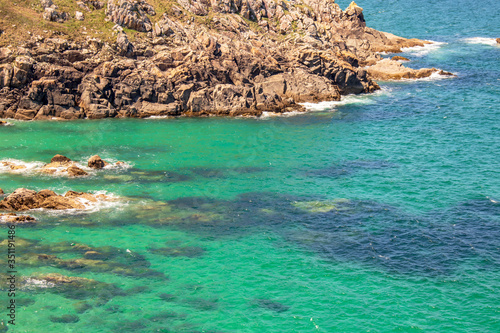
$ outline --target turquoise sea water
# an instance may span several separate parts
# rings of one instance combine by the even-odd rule
[[[437,67],[457,74],[457,78],[400,82],[381,82],[382,91],[372,95],[346,97],[343,102],[320,111],[295,116],[258,119],[229,118],[74,121],[70,122],[16,122],[14,126],[0,128],[0,160],[15,159],[27,162],[46,162],[58,152],[82,163],[94,153],[109,161],[126,161],[130,167],[95,172],[89,178],[68,179],[29,173],[0,173],[0,187],[7,193],[18,188],[89,191],[106,191],[121,199],[81,214],[32,212],[40,221],[36,227],[17,226],[19,275],[51,273],[90,278],[107,284],[80,288],[33,288],[19,292],[16,323],[8,332],[459,332],[500,332],[500,157],[500,48],[486,38],[500,37],[500,3],[493,1],[367,1],[359,2],[369,26],[396,34],[442,42],[437,47],[405,53],[413,67]],[[68,263],[85,255],[80,243],[101,253],[100,261],[78,265],[62,264],[37,259],[38,254],[54,255]],[[0,302],[8,304],[7,293],[1,291]],[[2,240],[7,236],[7,228],[1,228]],[[0,318],[7,321],[5,310]]]

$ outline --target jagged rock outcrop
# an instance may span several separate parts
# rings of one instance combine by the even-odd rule
[[[149,19],[156,16],[156,10],[145,1],[109,0],[105,17],[120,26],[146,33],[132,42],[123,31],[118,31],[115,44],[109,45],[93,38],[79,43],[57,37],[47,38],[34,37],[17,50],[10,48],[0,48],[0,117],[14,118],[22,120],[124,117],[230,115],[259,115],[265,111],[284,112],[304,109],[299,103],[326,100],[338,100],[342,94],[373,92],[379,88],[372,78],[380,78],[384,72],[393,78],[406,77],[392,72],[393,66],[368,67],[379,63],[382,59],[378,52],[400,52],[403,47],[424,46],[426,41],[407,39],[372,29],[366,26],[362,8],[353,3],[344,11],[332,0],[302,0],[291,2],[276,2],[272,0],[251,0],[242,2],[231,0],[182,0],[153,22]],[[99,10],[100,2],[84,0],[83,5]],[[406,71],[402,66],[395,71]]]
[[[38,192],[29,189],[19,188],[3,199],[0,203],[0,210],[15,211],[22,211],[39,208],[59,210],[74,209],[86,209],[86,207],[81,199],[91,202],[96,202],[100,200],[109,200],[109,197],[102,194],[96,195],[80,192],[69,191],[64,196],[56,194],[56,193],[50,190],[42,190]]]
[[[156,15],[154,8],[144,0],[137,1],[127,0],[108,0],[107,10],[106,11],[107,19],[121,26],[136,30],[142,32],[147,32],[152,30],[152,24],[147,15]]]
[[[65,12],[59,12],[57,11],[58,7],[51,1],[53,0],[41,0],[41,4],[43,9],[44,7],[43,19],[50,21],[62,23],[70,18],[69,14]]]
[[[81,0],[83,1],[78,1],[76,2],[79,7],[89,12],[93,10],[98,10],[104,7],[104,2],[96,0]]]

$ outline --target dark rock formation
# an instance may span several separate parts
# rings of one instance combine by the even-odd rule
[[[231,0],[181,0],[162,15],[158,17],[153,7],[145,1],[109,0],[106,12],[106,18],[121,26],[143,32],[142,37],[132,42],[125,33],[119,32],[113,45],[91,38],[78,42],[57,37],[45,38],[35,36],[18,48],[0,48],[0,116],[25,120],[124,117],[230,115],[259,115],[264,111],[284,112],[304,109],[299,103],[326,100],[339,100],[342,94],[374,92],[379,87],[372,79],[387,70],[392,78],[407,77],[403,75],[392,75],[391,69],[380,66],[368,71],[361,67],[377,64],[381,59],[377,52],[400,52],[403,47],[422,46],[427,42],[406,39],[366,27],[362,8],[353,3],[344,11],[332,0],[305,0],[290,2],[277,2],[270,0],[235,1]],[[103,7],[99,1],[83,1],[82,5],[98,10]],[[45,0],[50,10],[54,8],[50,0]],[[157,16],[157,22],[150,21]]]
[[[496,41],[499,45],[500,43],[500,38],[496,38]]]

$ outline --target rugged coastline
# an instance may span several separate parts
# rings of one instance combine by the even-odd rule
[[[25,41],[0,48],[0,117],[25,120],[60,119],[98,119],[112,117],[189,116],[219,115],[230,116],[246,115],[259,116],[265,111],[280,113],[305,109],[298,103],[338,100],[345,94],[369,93],[379,89],[375,79],[425,78],[440,70],[434,69],[414,70],[405,68],[396,60],[382,59],[380,52],[398,53],[405,47],[423,46],[428,42],[400,37],[366,27],[362,8],[353,3],[344,11],[332,0],[309,0],[278,2],[273,0],[229,1],[181,1],[162,6],[155,1],[110,0],[106,3],[97,1],[76,2],[70,5],[83,11],[105,15],[105,23],[114,24],[112,42],[92,37],[78,37],[58,31],[46,31],[45,36],[29,32],[31,37]],[[42,0],[38,19],[50,21],[54,27],[87,21],[81,11],[64,12],[51,0]],[[396,68],[397,75],[390,74]]]

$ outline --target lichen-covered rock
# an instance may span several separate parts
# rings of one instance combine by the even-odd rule
[[[123,0],[108,0],[108,4],[106,12],[107,18],[118,25],[142,32],[147,32],[152,30],[152,24],[147,15],[156,15],[154,8],[144,0],[137,1]]]
[[[83,21],[85,18],[83,13],[79,11],[76,11],[75,14],[75,19],[81,21]]]
[[[62,23],[69,19],[70,17],[69,13],[63,12],[59,12],[55,9],[52,7],[46,7],[44,12],[43,15],[43,19],[50,21],[61,23]]]

